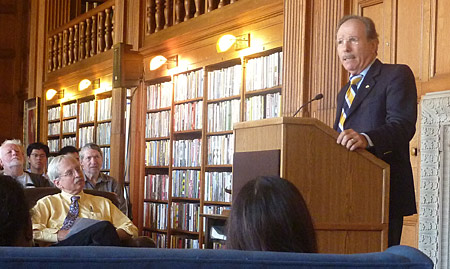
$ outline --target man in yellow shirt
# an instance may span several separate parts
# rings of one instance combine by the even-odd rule
[[[71,156],[62,155],[54,158],[49,166],[48,173],[49,177],[57,188],[61,189],[61,193],[45,197],[39,200],[33,210],[32,218],[33,228],[33,235],[35,240],[52,243],[58,246],[77,245],[120,245],[120,241],[137,236],[137,228],[112,202],[105,198],[97,196],[90,195],[83,192],[85,181],[79,162]]]

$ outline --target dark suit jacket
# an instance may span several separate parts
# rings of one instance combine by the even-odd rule
[[[44,176],[37,174],[32,173],[25,171],[30,177],[35,187],[51,187],[50,183]]]
[[[409,154],[409,143],[415,132],[415,126],[417,118],[417,93],[414,75],[408,66],[404,65],[383,64],[377,59],[372,65],[361,84],[349,111],[343,129],[353,129],[357,132],[367,134],[375,146],[369,149],[374,155],[390,164],[390,217],[406,216],[416,213],[416,209],[413,177]],[[349,83],[340,90],[337,99],[337,108],[334,128],[336,131],[344,100]]]

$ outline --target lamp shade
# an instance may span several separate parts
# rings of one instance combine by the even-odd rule
[[[167,62],[167,58],[161,55],[160,55],[153,57],[150,62],[150,70],[155,70],[162,66],[163,64]]]
[[[220,37],[216,44],[216,48],[217,52],[224,52],[228,50],[236,41],[236,37],[230,34],[223,35],[225,36]]]
[[[46,93],[46,100],[50,100],[56,95],[57,91],[54,89],[48,89]]]

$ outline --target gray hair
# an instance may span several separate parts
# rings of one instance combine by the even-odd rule
[[[78,162],[76,159],[71,156],[67,155],[61,155],[54,157],[51,161],[48,167],[48,171],[47,174],[51,181],[53,182],[60,177],[60,171],[59,166],[62,160],[67,159],[65,160],[69,160],[73,162]]]
[[[87,143],[89,144],[86,144],[81,148],[79,153],[80,155],[80,161],[84,160],[85,152],[87,149],[92,149],[97,151],[99,152],[101,157],[103,157],[103,155],[100,147],[96,144],[92,143]]]
[[[342,18],[338,23],[336,31],[338,31],[342,24],[343,24],[347,21],[352,19],[357,20],[363,23],[365,27],[366,34],[366,38],[369,40],[374,40],[378,41],[378,34],[375,27],[373,20],[368,17],[365,17],[357,15],[347,15]]]
[[[18,147],[21,151],[24,157],[25,157],[25,151],[21,142],[19,139],[9,139],[11,140],[6,140],[1,144],[0,149],[0,158],[3,158],[3,154],[2,151],[3,147],[9,144],[13,144],[18,146]]]

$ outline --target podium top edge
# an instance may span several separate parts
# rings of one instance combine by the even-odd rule
[[[294,117],[275,117],[277,118],[272,118],[252,121],[240,122],[235,123],[233,128],[235,132],[236,131],[241,129],[254,128],[277,125],[304,125],[313,126],[319,129],[326,135],[336,140],[338,136],[338,132],[321,121],[315,118],[305,117],[300,118]],[[384,169],[389,168],[389,164],[378,158],[366,150],[357,150],[349,154],[357,154],[368,160],[369,160],[378,166]]]

